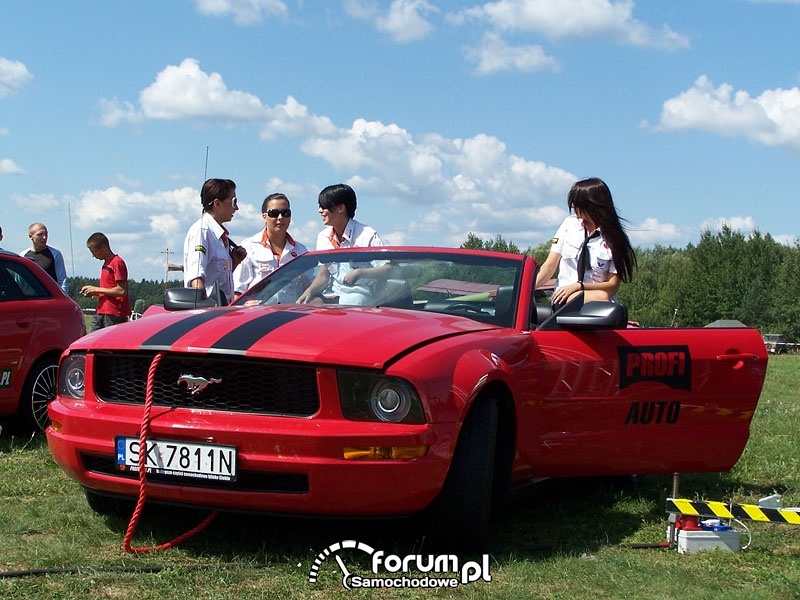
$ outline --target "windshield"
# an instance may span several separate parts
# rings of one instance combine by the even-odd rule
[[[460,315],[484,322],[511,327],[517,302],[522,261],[515,255],[505,257],[456,252],[404,251],[350,249],[305,254],[277,270],[242,296],[235,304],[244,306],[268,304],[307,303],[323,305],[350,305],[399,308]]]

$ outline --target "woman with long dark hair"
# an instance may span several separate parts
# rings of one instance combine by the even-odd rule
[[[553,304],[562,304],[582,291],[586,300],[615,301],[620,283],[631,281],[636,264],[636,257],[616,209],[608,186],[600,178],[590,178],[576,182],[568,193],[568,207],[571,213],[562,223],[552,241],[551,249],[537,276],[537,288],[552,278],[558,269],[557,283],[552,298]]]

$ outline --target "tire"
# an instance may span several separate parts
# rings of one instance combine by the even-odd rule
[[[487,545],[490,516],[492,511],[493,484],[498,418],[498,406],[493,398],[487,396],[477,399],[464,422],[443,488],[429,510],[428,531],[432,545],[438,550],[449,552],[471,553],[483,550]]]
[[[56,396],[58,382],[57,377],[58,357],[46,357],[38,360],[30,371],[23,387],[18,406],[17,419],[20,426],[29,431],[43,431],[50,423],[47,411],[48,405]]]

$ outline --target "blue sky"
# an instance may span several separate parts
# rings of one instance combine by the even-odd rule
[[[127,262],[132,280],[164,278],[166,259],[180,263],[184,233],[200,212],[199,190],[206,175],[236,180],[240,209],[229,226],[235,241],[261,229],[260,203],[267,194],[282,190],[292,201],[294,237],[312,246],[321,226],[316,199],[322,186],[348,182],[358,194],[357,219],[375,227],[388,244],[459,246],[471,231],[486,239],[499,235],[525,249],[549,240],[566,213],[566,194],[573,181],[595,175],[608,182],[634,245],[685,245],[725,223],[745,233],[757,230],[794,245],[800,229],[793,179],[800,165],[800,0],[767,1],[499,0],[494,2],[419,0],[186,0],[126,2],[2,2],[0,57],[0,221],[5,249],[20,251],[28,246],[27,226],[37,220],[49,226],[51,244],[64,252],[69,275],[97,276],[100,266],[84,246],[93,231],[104,231]]]

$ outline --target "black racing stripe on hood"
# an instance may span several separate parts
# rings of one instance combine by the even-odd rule
[[[181,320],[166,327],[146,340],[142,344],[142,348],[149,347],[168,348],[184,335],[195,328],[211,320],[228,313],[224,311],[208,310]]]
[[[307,314],[287,311],[281,312],[272,312],[249,321],[228,333],[211,346],[210,350],[241,351],[245,351],[270,332],[299,318],[307,316]]]

